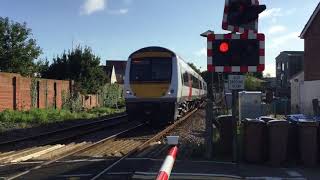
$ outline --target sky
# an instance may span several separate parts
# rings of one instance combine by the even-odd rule
[[[224,4],[225,0],[49,0],[0,0],[0,17],[7,17],[16,22],[26,22],[28,27],[32,29],[32,37],[36,39],[43,52],[40,58],[50,60],[77,45],[87,46],[91,47],[94,53],[101,57],[101,64],[105,64],[105,60],[126,60],[131,53],[146,46],[162,46],[172,50],[189,62],[193,63],[202,70],[206,70],[207,59],[206,54],[206,39],[199,35],[208,30],[212,30],[216,33],[229,33],[221,28]],[[266,69],[264,73],[275,76],[275,57],[282,51],[304,50],[303,40],[298,37],[320,0],[309,0],[305,1],[295,0],[260,0],[260,4],[266,4],[268,9],[259,16],[259,32],[266,34]]]

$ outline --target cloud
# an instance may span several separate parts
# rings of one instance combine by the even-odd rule
[[[299,40],[299,32],[292,32],[290,33],[289,33],[285,35],[273,38],[270,41],[270,48],[277,48],[286,43],[288,43],[288,41],[293,40]]]
[[[110,10],[109,13],[112,14],[120,15],[127,14],[129,10],[127,9],[121,9],[117,10]]]
[[[203,48],[199,50],[195,52],[194,51],[194,55],[196,55],[198,57],[206,57],[207,55],[207,49],[205,48]]]
[[[297,10],[296,8],[292,8],[290,9],[284,10],[280,8],[270,8],[272,9],[268,9],[262,12],[259,16],[259,18],[263,20],[268,19],[270,19],[272,23],[276,23],[279,17],[288,16],[289,16],[295,13]]]
[[[296,8],[292,8],[287,10],[286,10],[284,14],[288,16],[293,14],[298,10]]]
[[[106,6],[107,2],[106,0],[86,0],[84,4],[81,7],[81,11],[80,13],[82,14],[89,15],[95,12],[104,10]]]
[[[128,9],[120,9],[119,12],[120,14],[124,14],[128,13]]]
[[[259,15],[260,20],[261,19],[264,19],[276,17],[280,17],[284,15],[283,14],[281,10],[281,8],[273,8],[266,10]]]
[[[268,31],[269,36],[270,35],[279,33],[284,32],[288,29],[284,26],[280,25],[274,25],[276,26],[271,26]]]

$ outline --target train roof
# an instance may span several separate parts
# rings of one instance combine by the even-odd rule
[[[164,52],[171,53],[172,56],[176,56],[176,54],[172,51],[166,48],[161,47],[157,46],[152,46],[148,47],[142,48],[132,53],[129,57],[130,58],[135,54],[139,53],[148,52],[153,52],[155,51],[160,52]]]

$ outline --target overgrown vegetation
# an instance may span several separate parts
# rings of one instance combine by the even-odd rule
[[[72,94],[65,92],[67,91],[62,91],[62,108],[63,110],[67,110],[73,112],[81,112],[83,110],[82,105],[81,94],[79,93],[72,93]]]
[[[37,86],[36,79],[33,79],[31,84],[32,88],[31,94],[32,104],[32,109],[28,111],[20,111],[6,110],[0,113],[0,133],[4,129],[18,128],[29,127],[34,125],[45,124],[70,120],[79,119],[89,119],[112,114],[116,113],[120,113],[125,111],[124,104],[124,99],[122,89],[119,84],[111,84],[105,85],[99,93],[99,99],[102,106],[97,108],[90,109],[86,111],[82,108],[81,94],[75,92],[71,94],[66,91],[62,91],[62,110],[58,110],[51,107],[49,107],[46,109],[39,109],[35,108],[36,106],[37,92],[36,90]]]
[[[38,97],[37,88],[37,80],[36,78],[32,78],[31,80],[30,89],[31,103],[31,107],[35,108],[37,104],[36,105],[37,101],[37,95]]]
[[[245,90],[252,91],[260,91],[262,88],[262,80],[259,79],[254,76],[253,76],[249,74],[247,74],[245,78]]]
[[[99,97],[101,105],[106,107],[115,108],[123,107],[124,105],[123,89],[117,84],[108,84],[104,86],[99,93]]]
[[[20,111],[6,110],[2,112],[0,112],[0,118],[2,123],[22,123],[39,124],[43,124],[62,121],[68,120],[79,119],[86,119],[98,117],[122,112],[125,110],[123,109],[115,109],[104,107],[100,108],[97,108],[90,110],[86,112],[85,111],[79,112],[72,112],[67,110],[47,109],[38,109],[34,108],[28,111]]]

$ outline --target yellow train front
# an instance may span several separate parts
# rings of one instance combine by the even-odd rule
[[[133,53],[129,56],[126,68],[125,79],[124,85],[126,106],[127,112],[130,118],[145,121],[149,121],[155,124],[166,124],[175,120],[186,112],[194,107],[202,101],[206,95],[206,84],[200,75],[195,72],[192,68],[173,52],[165,48],[159,47],[145,47]]]

